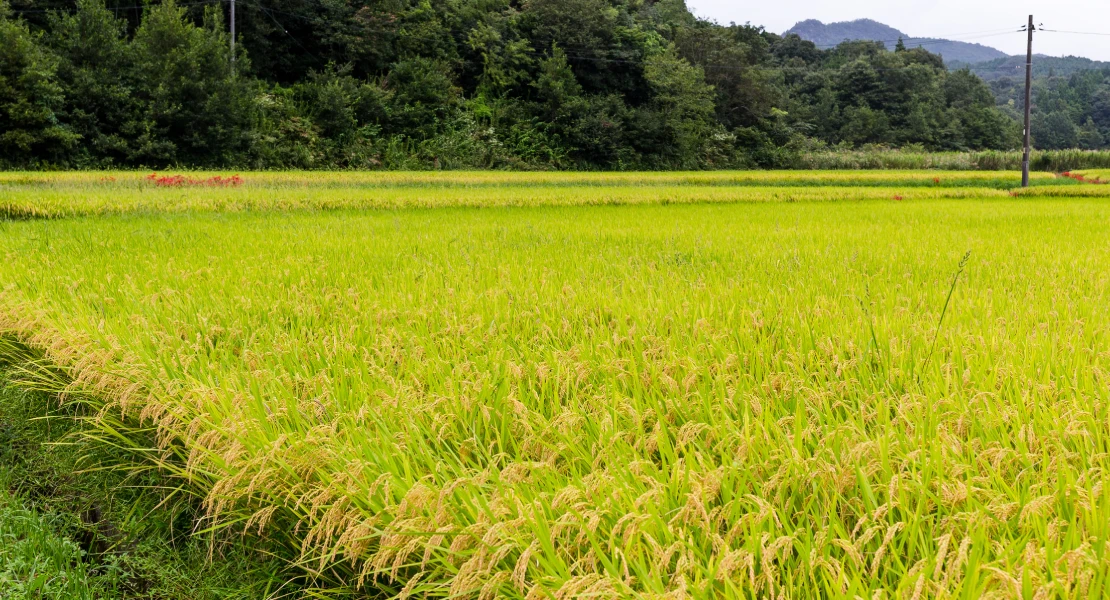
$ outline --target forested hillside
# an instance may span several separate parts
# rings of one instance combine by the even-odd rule
[[[1033,82],[1033,93],[1031,131],[1038,148],[1050,150],[1070,148],[1095,149],[1110,149],[1110,68],[1101,70],[1076,71],[1067,76],[1047,75],[1035,78]],[[1013,119],[1018,119],[1024,110],[1024,77],[1004,77],[990,81],[990,85],[1002,109],[1010,113]]]
[[[21,0],[14,5],[0,4],[0,163],[6,168],[185,166],[251,168],[462,168],[684,169],[788,166],[805,149],[876,144],[940,150],[1012,148],[1019,144],[1019,125],[996,106],[989,87],[969,71],[948,72],[941,58],[922,49],[886,49],[878,42],[851,42],[825,51],[795,36],[782,37],[748,25],[723,26],[694,18],[681,0],[376,0],[361,3],[318,0],[239,0],[235,64],[232,68],[225,1],[138,5],[132,0]]]

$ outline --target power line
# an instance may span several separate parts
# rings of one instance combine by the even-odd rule
[[[780,72],[784,71],[813,73],[820,72],[839,72],[841,68],[818,68],[781,66],[773,67],[747,66],[738,66],[730,64],[698,64],[702,69],[753,72]],[[263,11],[276,25],[300,47],[323,64],[324,61],[312,53],[283,27],[273,14],[277,13],[285,15],[315,24],[315,19],[299,14],[263,6],[260,3],[248,0],[240,0]],[[645,61],[621,57],[617,58],[571,53],[564,52],[564,56],[578,62],[591,62],[644,65]],[[610,53],[623,55],[640,50],[638,49],[581,47],[593,53],[605,55]],[[901,71],[913,68],[913,65],[903,67],[871,67],[876,71]],[[365,32],[402,35],[400,31],[383,29],[361,29]],[[530,50],[522,53],[532,56],[546,58],[552,56],[545,51]],[[978,69],[982,71],[1010,71],[1015,67],[998,67],[994,68]],[[1007,29],[1006,34],[1013,33],[1015,30]]]
[[[595,54],[614,56],[618,54],[618,58],[599,58],[595,56],[577,55],[566,55],[580,61],[607,62],[619,63],[626,62],[638,63],[642,62],[625,58],[629,52],[636,52],[640,49],[633,49],[616,46],[602,47],[574,46],[561,46],[559,47],[572,50],[576,48]],[[316,19],[300,14],[263,6],[255,1],[248,3],[270,14],[268,16],[276,21],[274,14],[281,14],[313,24],[318,23]],[[920,38],[908,38],[915,47],[923,47],[964,40],[952,39]],[[978,39],[1021,32],[1012,28],[988,30],[959,35],[983,34],[970,39]],[[360,28],[362,32],[395,35],[404,35],[404,32],[393,29]],[[738,68],[730,65],[700,65],[704,67],[741,70],[752,70],[744,67]],[[328,9],[333,8],[318,0],[309,0],[323,8]],[[526,54],[544,56],[542,52],[531,51]],[[914,39],[920,39],[925,41],[914,43]],[[824,49],[834,48],[837,46],[830,46]],[[766,70],[783,70],[781,68]],[[898,40],[890,40],[890,44]]]
[[[39,9],[9,9],[9,12],[18,14],[41,13],[68,13],[77,11],[80,7],[75,7],[63,8]],[[226,2],[230,0],[201,0],[192,2],[177,2],[174,6],[183,7],[217,4]],[[108,7],[104,6],[106,10],[114,11],[151,8],[151,4],[143,5],[121,6]]]
[[[628,58],[629,53],[639,53],[641,49],[613,47],[581,47],[587,54],[573,53],[574,46],[569,46],[572,52],[563,52],[567,58],[576,62],[585,62],[644,65],[645,61],[641,59]],[[723,71],[779,73],[839,73],[843,67],[821,68],[781,66],[738,66],[734,64],[718,64],[705,63],[694,65],[706,70]],[[321,64],[326,62],[310,50],[297,38],[291,34],[277,18],[274,13],[286,15],[310,23],[316,23],[316,19],[299,14],[264,6],[259,2],[239,0],[258,9],[274,22],[278,29],[307,54]],[[962,41],[957,39],[923,38],[902,38],[904,42],[908,39],[912,47],[922,47]],[[1004,30],[984,30],[980,32],[970,32],[964,35],[980,34],[968,40],[1000,36],[1025,31],[1008,28]],[[977,72],[1015,72],[1024,65],[1011,65],[995,67],[973,69]],[[23,13],[73,12],[77,7],[65,9],[14,9],[10,12]],[[179,2],[177,6],[186,7],[226,3],[230,0],[201,0],[190,2]],[[871,67],[875,72],[896,72],[914,69],[917,64],[900,67]],[[401,31],[386,29],[362,29],[366,32],[396,35],[404,35]],[[1093,35],[1110,36],[1110,33],[1074,32],[1042,29],[1039,31]],[[144,9],[150,5],[105,7],[111,10]],[[550,53],[532,50],[522,53],[539,57],[550,57]],[[859,40],[885,43],[892,43],[898,40]],[[318,0],[312,0],[323,8],[329,8]],[[815,46],[822,49],[836,48],[837,46]],[[916,39],[925,40],[914,43]]]
[[[633,60],[626,58],[629,52],[636,52],[640,49],[629,49],[613,46],[600,48],[584,46],[580,48],[591,55],[566,54],[576,61],[636,64],[643,64],[643,60]],[[317,20],[303,15],[264,6],[257,2],[246,2],[261,11],[276,24],[278,28],[304,51],[321,63],[326,62],[314,54],[289,32],[274,15],[278,13],[315,24]],[[701,64],[700,67],[713,70],[755,71],[836,72],[840,68],[828,69],[811,69],[799,67],[739,67],[728,65]],[[964,40],[928,38],[908,38],[913,47],[923,47]],[[66,9],[17,9],[10,12],[21,13],[70,12],[77,10],[77,6]],[[182,7],[226,3],[230,0],[201,0],[197,1],[176,3]],[[1016,30],[1007,29],[999,33],[993,33],[1001,30],[983,30],[987,34],[978,36],[974,39],[1010,34]],[[401,31],[385,29],[361,29],[366,32],[396,35],[405,35]],[[149,5],[114,6],[107,9],[116,11],[121,10],[149,8]],[[877,71],[898,71],[913,67],[888,68],[873,67]],[[977,69],[981,71],[1010,70],[1010,66],[994,69]],[[532,51],[525,53],[537,56],[547,56],[541,52]],[[330,8],[319,0],[310,0],[324,8]],[[898,40],[858,40],[893,43]],[[820,49],[831,49],[840,45],[831,46],[815,46]],[[612,56],[617,54],[618,58],[604,58],[605,55]],[[915,39],[925,40],[920,42],[914,42]],[[573,50],[576,46],[567,46]]]
[[[1039,31],[1044,32],[1060,33],[1067,34],[1084,35],[1101,36],[1105,36],[1110,37],[1110,33],[1096,32],[1088,32],[1070,31],[1047,29],[1039,29]]]
[[[1012,27],[1001,28],[961,33],[949,34],[929,37],[913,36],[904,36],[900,39],[904,41],[909,40],[928,40],[951,41],[962,41],[960,38],[967,36],[971,36],[975,37],[1019,31],[1020,29],[1016,30]],[[899,39],[892,39],[890,40],[862,40],[865,41],[880,41],[884,43],[896,43]],[[828,45],[818,45],[818,47],[829,48],[835,48],[840,43]],[[843,41],[853,41],[850,37]]]
[[[826,67],[822,68],[779,66],[741,66],[721,64],[706,64],[690,63],[703,69],[716,70],[726,70],[748,72],[774,72],[817,73],[839,73],[847,65],[832,68]],[[639,60],[606,58],[573,54],[563,52],[567,58],[576,61],[632,64],[643,65],[646,61]],[[921,65],[908,65],[900,67],[870,67],[873,71],[882,72],[896,72],[914,69]],[[1020,67],[1010,66],[976,69],[984,72],[1003,71],[1010,71]],[[545,52],[527,51],[524,54],[548,58],[552,55]]]
[[[949,34],[938,36],[936,37],[947,39],[954,39],[965,36],[973,36],[981,34],[1004,33],[1014,31],[1014,27],[1007,27],[1003,28],[1000,28],[988,30],[982,30],[969,32]],[[917,38],[921,40],[925,38]]]
[[[269,9],[256,2],[245,2],[249,5],[254,6],[259,9],[271,19],[282,33],[289,37],[292,41],[306,53],[317,61],[322,64],[327,64],[324,60],[312,52],[306,47],[295,37],[287,31],[283,24],[271,13]]]
[[[895,40],[870,40],[862,39],[858,40],[846,39],[839,43],[833,44],[815,45],[817,48],[825,50],[837,48],[841,44],[847,42],[856,41],[877,42],[885,44],[892,44],[901,41],[909,46],[917,47],[929,45],[935,45],[956,42],[968,42],[976,40],[1022,32],[1022,29],[1007,28],[1003,29],[986,31],[979,35],[964,34],[969,36],[959,40],[960,36],[946,36],[942,38],[937,37],[921,38],[906,37]],[[915,40],[923,40],[919,42]]]

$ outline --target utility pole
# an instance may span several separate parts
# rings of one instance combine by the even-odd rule
[[[1030,130],[1031,112],[1032,61],[1033,37],[1035,29],[1033,21],[1033,15],[1030,14],[1027,27],[1028,42],[1027,51],[1025,93],[1024,118],[1024,149],[1022,165],[1022,188],[1029,187],[1029,175],[1031,151],[1031,134]]]
[[[231,75],[235,76],[235,66],[236,60],[235,51],[236,29],[236,19],[235,0],[230,0],[230,51],[231,55],[230,59]]]

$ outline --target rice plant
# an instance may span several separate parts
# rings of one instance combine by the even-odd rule
[[[293,548],[298,565],[335,594],[484,598],[675,597],[1097,597],[1110,593],[1108,334],[1110,206],[1101,197],[1049,197],[1103,186],[1050,185],[1017,197],[1002,189],[910,186],[665,185],[652,174],[643,184],[533,185],[499,175],[473,175],[482,185],[386,186],[366,175],[347,182],[244,184],[232,188],[147,189],[116,179],[118,206],[82,175],[63,175],[57,184],[12,182],[20,202],[53,199],[43,215],[80,218],[10,221],[0,226],[0,333],[40,351],[49,366],[38,385],[88,399],[126,440],[128,419],[157,429],[164,451],[158,465],[202,498],[206,529],[240,530]]]

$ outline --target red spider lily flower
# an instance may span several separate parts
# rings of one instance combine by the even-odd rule
[[[205,179],[198,179],[181,175],[167,176],[159,176],[154,172],[144,178],[159,187],[234,187],[244,184],[244,179],[237,174],[231,177],[215,176]]]

